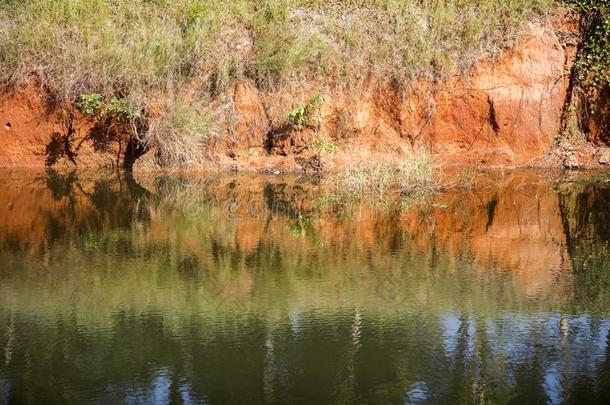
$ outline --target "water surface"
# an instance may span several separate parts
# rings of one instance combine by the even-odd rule
[[[555,181],[533,172],[493,173],[479,175],[476,190],[442,194],[417,203],[391,199],[348,203],[334,199],[323,179],[232,176],[145,175],[4,171],[0,173],[0,403],[9,403],[465,403],[610,403],[610,255],[610,183],[603,177],[594,180]]]

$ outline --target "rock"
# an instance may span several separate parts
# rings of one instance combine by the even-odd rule
[[[261,174],[272,175],[278,175],[282,174],[282,169],[277,167],[269,166],[271,167],[266,167],[258,170],[257,172]]]
[[[575,156],[571,155],[569,155],[564,159],[563,164],[564,168],[569,169],[577,169],[581,166],[578,160]]]
[[[315,155],[309,158],[299,157],[295,157],[295,161],[301,168],[304,173],[319,173],[323,171],[324,164],[321,159],[319,155]]]
[[[596,152],[595,157],[599,164],[606,165],[610,163],[610,148],[601,148]]]

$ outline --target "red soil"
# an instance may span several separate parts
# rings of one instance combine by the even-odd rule
[[[559,134],[576,44],[566,40],[577,32],[577,23],[565,17],[553,22],[543,21],[531,23],[519,40],[498,59],[482,61],[470,75],[455,76],[441,83],[419,82],[407,90],[373,79],[357,90],[336,85],[300,84],[279,92],[262,92],[249,81],[237,82],[228,97],[233,105],[216,124],[223,135],[209,146],[208,154],[219,166],[248,170],[294,170],[298,165],[294,157],[308,157],[317,153],[308,146],[317,137],[331,139],[339,148],[336,154],[322,154],[325,167],[332,170],[351,162],[371,162],[400,163],[423,147],[432,151],[439,161],[451,164],[481,164],[495,166],[526,166],[539,162],[553,145],[554,138]],[[30,85],[0,96],[0,166],[44,166],[54,148],[53,139],[68,132],[68,112],[50,108],[43,90]],[[92,125],[82,116],[74,115],[72,122],[74,133],[69,153],[59,154],[54,164],[76,164],[80,166],[113,166],[121,164],[128,134],[115,134],[102,148],[88,135]],[[282,116],[294,106],[303,104],[315,94],[323,94],[326,98],[320,109],[322,120],[320,127],[303,131],[289,130]]]

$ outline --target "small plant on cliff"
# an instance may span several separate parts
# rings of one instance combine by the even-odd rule
[[[307,127],[311,126],[320,125],[321,119],[319,116],[315,115],[316,107],[320,104],[324,102],[324,97],[321,95],[317,95],[311,99],[302,107],[292,109],[286,116],[286,120],[290,122],[297,130],[301,131]]]
[[[77,100],[75,104],[78,110],[82,112],[85,116],[92,116],[97,111],[101,108],[103,99],[102,95],[97,93],[92,93],[90,94],[81,94]]]
[[[127,120],[135,115],[124,100],[113,97],[105,103],[101,94],[95,93],[89,94],[81,94],[75,103],[76,108],[86,116],[92,116],[97,113],[99,118],[111,117],[120,120]]]
[[[126,120],[134,116],[134,112],[130,109],[129,105],[123,100],[119,99],[115,97],[113,97],[105,104],[100,112],[100,116],[105,117],[111,117],[115,118],[119,120]]]

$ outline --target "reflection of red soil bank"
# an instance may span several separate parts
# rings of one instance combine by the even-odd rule
[[[529,294],[535,294],[557,284],[557,272],[565,268],[565,262],[569,259],[565,252],[565,237],[560,213],[558,196],[552,185],[539,175],[523,172],[504,176],[480,177],[480,191],[471,195],[446,196],[446,202],[440,207],[434,208],[424,222],[419,212],[415,215],[410,213],[403,218],[408,224],[410,234],[415,235],[415,240],[420,249],[430,249],[430,242],[442,249],[447,249],[455,255],[468,251],[482,269],[493,267],[510,272],[514,280]],[[570,280],[564,277],[566,283]]]
[[[488,214],[493,209],[493,222],[488,219],[488,223],[474,232],[471,242],[475,256],[479,262],[493,263],[509,270],[528,293],[533,295],[557,283],[558,272],[565,268],[565,262],[570,260],[566,254],[565,245],[566,241],[559,206],[559,198],[552,185],[532,176],[533,178],[519,178],[507,182],[502,193],[487,203]],[[562,281],[568,282],[565,276]]]
[[[387,209],[364,203],[354,206],[355,215],[343,215],[319,205],[319,199],[324,193],[324,186],[277,177],[231,176],[208,185],[195,182],[172,193],[157,190],[154,181],[143,180],[146,198],[141,200],[126,183],[113,176],[101,179],[83,177],[79,179],[39,173],[3,173],[0,178],[0,244],[41,251],[55,242],[53,238],[86,234],[102,224],[106,227],[141,227],[142,233],[137,233],[149,243],[163,245],[180,237],[188,251],[183,255],[197,257],[202,263],[209,259],[209,245],[201,242],[202,235],[213,234],[224,249],[235,250],[246,257],[261,246],[270,245],[294,252],[314,252],[322,247],[330,252],[331,262],[345,260],[364,271],[366,267],[363,255],[386,257],[393,249],[427,258],[435,250],[454,262],[451,271],[460,271],[458,256],[474,261],[481,270],[497,269],[526,294],[554,295],[560,293],[558,288],[571,282],[568,271],[557,278],[558,272],[570,268],[557,193],[552,183],[533,173],[518,172],[509,174],[494,173],[478,176],[478,191],[470,193],[452,193],[439,195],[431,206],[425,208]],[[226,218],[222,202],[238,200],[233,219]],[[203,216],[197,217],[184,210],[198,205]],[[194,231],[178,234],[177,223],[181,223]],[[253,202],[261,205],[257,215],[249,215]],[[204,203],[207,196],[218,203]],[[275,200],[275,209],[266,205]],[[346,268],[345,262],[336,268]]]

